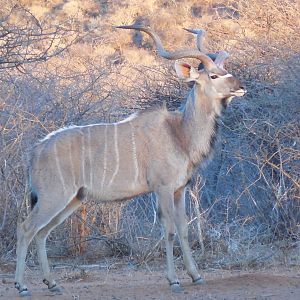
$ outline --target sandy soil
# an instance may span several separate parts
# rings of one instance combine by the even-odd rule
[[[214,270],[206,270],[203,274],[207,283],[201,286],[196,286],[192,284],[189,277],[182,271],[178,272],[184,291],[179,294],[172,293],[164,277],[164,272],[160,267],[154,270],[138,268],[124,267],[109,269],[89,269],[84,271],[72,270],[69,268],[54,270],[54,274],[63,290],[63,295],[54,295],[49,292],[41,282],[41,276],[38,270],[27,270],[26,277],[26,281],[30,290],[33,295],[28,299],[56,299],[60,300],[71,299],[110,299],[114,300],[123,299],[232,299],[282,299],[287,300],[300,299],[300,267],[289,268],[283,268],[255,271],[236,271]],[[13,287],[13,281],[12,274],[2,273],[1,276],[0,295],[0,299],[19,299],[17,292]]]

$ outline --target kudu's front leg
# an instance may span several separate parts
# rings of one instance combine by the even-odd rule
[[[188,241],[188,227],[186,218],[185,207],[185,188],[181,188],[175,192],[174,197],[175,218],[175,222],[180,241],[183,255],[183,260],[188,274],[192,279],[195,284],[203,284],[204,281],[199,274],[198,269],[192,256],[191,250]]]
[[[158,206],[158,217],[163,225],[165,241],[166,248],[167,264],[167,278],[170,284],[171,288],[173,292],[180,292],[183,290],[180,284],[177,276],[175,270],[174,260],[173,253],[173,247],[175,235],[174,209],[174,193],[166,188],[161,188],[156,194]]]

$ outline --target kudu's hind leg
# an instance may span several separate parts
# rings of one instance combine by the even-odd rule
[[[17,231],[17,242],[16,249],[17,259],[15,279],[15,287],[18,289],[21,296],[25,296],[30,295],[24,282],[25,261],[29,244],[38,230],[40,228],[31,225],[32,221],[31,220],[34,213],[34,210],[22,224],[18,224]]]
[[[197,268],[194,260],[192,256],[191,250],[188,241],[188,227],[186,218],[185,207],[185,189],[183,188],[176,191],[174,195],[175,217],[175,222],[180,241],[182,250],[184,263],[186,267],[187,271],[189,275],[192,279],[195,284],[200,284],[204,283],[204,281],[199,274],[198,268]]]
[[[44,278],[43,281],[48,287],[51,292],[60,292],[60,288],[56,284],[56,283],[51,276],[47,255],[46,250],[46,241],[47,237],[52,230],[61,223],[72,214],[75,210],[79,208],[82,203],[81,199],[74,197],[70,203],[57,215],[43,228],[37,233],[35,238],[40,266],[41,266]]]
[[[39,203],[35,206],[24,222],[18,225],[17,232],[17,248],[16,246],[17,261],[15,279],[15,287],[18,289],[21,296],[25,296],[30,295],[24,282],[25,263],[28,247],[35,235],[44,227],[50,222],[52,218],[56,215],[64,208],[62,203],[59,205],[46,206],[39,204],[42,203],[50,204],[49,200],[47,201],[44,199],[39,199]]]
[[[172,291],[176,292],[180,292],[183,290],[180,285],[178,278],[176,274],[175,269],[173,253],[173,247],[175,235],[174,210],[174,193],[167,190],[161,189],[156,194],[158,205],[158,216],[163,226],[164,231],[165,243],[166,247],[167,269],[167,278],[170,284]]]

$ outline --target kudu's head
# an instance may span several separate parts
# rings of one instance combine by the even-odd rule
[[[214,62],[212,64],[211,61],[205,62],[201,60],[197,70],[188,64],[175,61],[175,68],[178,76],[185,81],[192,81],[204,88],[207,95],[222,101],[222,105],[225,106],[235,97],[243,96],[246,92],[240,81],[231,74],[226,71],[224,67],[225,60],[230,56],[226,51],[221,51],[217,53],[208,53],[205,55],[208,57]],[[200,52],[204,54],[206,53],[206,51],[203,45],[203,40],[205,32],[203,29],[184,29],[187,31],[197,35],[197,47]]]
[[[197,49],[180,50],[172,52],[165,50],[159,37],[153,30],[142,25],[136,24],[135,25],[123,26],[119,26],[116,28],[129,29],[133,29],[145,32],[152,37],[156,45],[158,54],[162,57],[171,60],[176,60],[175,65],[175,69],[178,77],[187,82],[194,82],[203,92],[207,97],[220,101],[225,108],[234,96],[243,96],[246,92],[238,79],[224,69],[224,63],[226,59],[229,56],[227,52],[223,51],[216,53],[205,54],[205,51],[203,47],[203,38],[205,31],[200,29],[185,29],[188,31],[197,34]],[[201,61],[198,70],[189,64],[188,63],[177,61],[182,58],[195,58]]]

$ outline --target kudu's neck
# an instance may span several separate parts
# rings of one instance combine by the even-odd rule
[[[185,135],[189,141],[188,146],[188,152],[193,165],[197,165],[209,155],[214,145],[218,128],[218,124],[217,121],[221,113],[222,109],[220,102],[215,99],[215,95],[211,94],[198,84],[195,84],[188,97],[183,112],[183,128]]]

